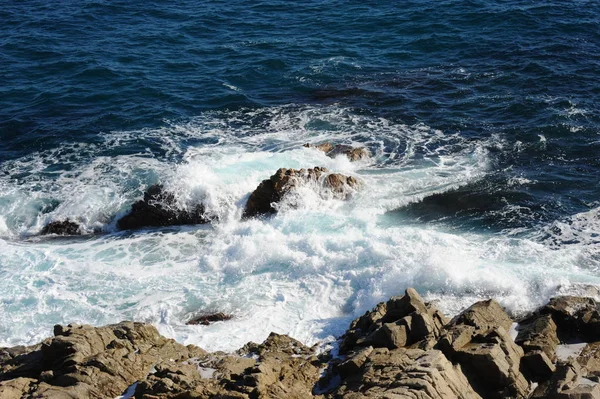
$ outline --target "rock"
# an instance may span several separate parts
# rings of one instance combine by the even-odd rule
[[[231,319],[234,317],[231,315],[219,312],[212,314],[205,314],[194,318],[190,320],[185,324],[190,325],[208,325],[214,322],[221,321],[226,321]]]
[[[0,398],[5,399],[19,399],[26,398],[28,393],[30,392],[30,388],[38,382],[36,380],[29,378],[19,377],[5,381],[0,381]]]
[[[555,366],[544,351],[540,350],[534,350],[526,353],[521,360],[521,370],[528,380],[537,382],[546,380],[550,378],[555,370]]]
[[[550,314],[557,327],[558,338],[562,341],[568,341],[575,338],[579,339],[581,338],[588,342],[592,342],[598,340],[600,336],[600,306],[594,299],[569,296],[562,296],[551,298],[548,304],[537,311],[538,314]]]
[[[483,331],[498,327],[502,327],[506,332],[510,331],[510,328],[513,323],[512,319],[508,315],[500,305],[495,300],[491,299],[490,300],[482,301],[476,303],[460,314],[456,318],[452,320],[451,324],[456,325],[462,324],[472,326],[479,330]]]
[[[381,303],[374,309],[352,322],[350,327],[344,336],[340,348],[341,354],[361,346],[385,347],[390,349],[413,345],[429,339],[436,341],[443,327],[447,322],[446,317],[433,306],[425,303],[418,293],[413,288],[406,289],[405,296],[393,297],[385,303]],[[425,347],[433,347],[425,343]]]
[[[102,398],[119,396],[128,386],[146,376],[154,364],[166,359],[185,359],[206,354],[200,348],[182,345],[161,336],[153,326],[130,322],[121,323],[97,328],[83,325],[55,326],[55,337],[47,339],[40,345],[21,350],[1,365],[0,380],[12,380],[16,377],[31,379],[29,391],[35,398]]]
[[[556,348],[559,343],[557,332],[557,327],[550,314],[543,315],[535,315],[519,323],[517,339],[516,337],[515,342],[523,347],[525,352],[542,350],[550,360],[555,360],[555,356]]]
[[[333,158],[341,154],[346,155],[350,161],[354,162],[362,159],[370,157],[369,151],[364,147],[354,147],[346,145],[334,145],[331,143],[327,142],[315,146],[307,143],[303,147],[311,148],[315,148],[326,153],[326,155]]]
[[[190,210],[178,208],[173,194],[165,191],[161,185],[152,185],[144,194],[144,199],[133,203],[130,213],[126,215],[117,221],[118,228],[122,230],[132,229],[136,229],[144,227],[159,227],[181,225],[188,225],[209,223],[210,219],[206,216],[204,206],[201,204],[197,205]]]
[[[285,195],[300,185],[309,184],[319,184],[328,189],[334,198],[345,199],[358,188],[359,182],[356,178],[335,173],[330,173],[326,168],[318,167],[310,169],[291,169],[281,168],[273,175],[268,179],[262,181],[254,192],[250,195],[243,213],[244,218],[274,213],[276,212],[275,204],[282,200]]]
[[[356,352],[348,354],[347,358],[337,366],[337,370],[339,374],[343,377],[348,377],[359,372],[363,365],[366,361],[373,350],[373,347],[369,346],[368,347],[360,349]]]
[[[577,363],[586,369],[586,377],[600,382],[600,341],[591,343],[587,344],[577,358]]]
[[[42,228],[39,235],[47,235],[52,234],[65,236],[66,235],[81,235],[81,230],[80,225],[76,223],[69,220],[62,221],[55,221],[51,222]]]
[[[576,362],[558,362],[555,372],[550,380],[540,384],[535,390],[531,398],[558,399],[600,399],[600,384],[583,377],[583,371],[580,365]]]
[[[371,398],[402,398],[439,399],[446,398],[469,399],[478,399],[482,398],[471,388],[459,365],[453,365],[439,350],[427,350],[402,348],[391,350],[384,348],[379,348],[373,350],[367,357],[359,371],[352,374],[345,374],[340,386],[331,397],[348,399]]]
[[[451,321],[446,327],[437,345],[452,362],[459,363],[472,386],[483,398],[526,398],[529,390],[529,384],[520,370],[520,361],[524,353],[522,348],[515,344],[508,333],[508,329],[511,325],[512,321],[497,302],[490,300],[479,302],[473,305]]]

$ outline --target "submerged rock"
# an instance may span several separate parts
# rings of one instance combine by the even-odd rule
[[[159,227],[181,225],[188,225],[209,223],[210,219],[205,214],[205,210],[203,204],[198,204],[190,210],[184,209],[177,207],[175,196],[171,193],[164,191],[163,185],[152,185],[144,194],[144,199],[133,203],[130,213],[126,215],[117,221],[118,228],[122,230],[135,229],[146,227]]]
[[[63,221],[55,221],[51,222],[42,228],[39,235],[47,235],[52,234],[65,236],[68,235],[81,235],[81,229],[80,225],[67,219]]]
[[[267,214],[276,213],[276,209],[273,205],[281,201],[285,195],[297,188],[298,186],[311,183],[320,185],[325,188],[336,198],[341,199],[345,199],[358,188],[359,182],[356,178],[336,173],[330,173],[326,168],[320,167],[306,169],[291,169],[281,168],[273,175],[269,179],[263,180],[250,196],[245,207],[243,214],[244,218]]]
[[[188,325],[208,325],[214,322],[221,321],[226,321],[232,319],[233,317],[232,315],[226,314],[220,312],[218,313],[208,314],[204,314],[193,318],[186,323]]]
[[[327,142],[317,145],[305,144],[304,147],[311,148],[315,148],[326,153],[326,155],[332,158],[341,154],[346,155],[350,161],[354,162],[362,159],[370,157],[369,151],[364,147],[354,147],[347,145],[335,145],[331,143]]]

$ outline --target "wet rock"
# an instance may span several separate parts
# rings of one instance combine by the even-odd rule
[[[65,236],[70,235],[81,235],[81,230],[80,225],[76,223],[69,220],[62,221],[55,221],[51,222],[42,228],[39,235],[48,235],[52,234]]]
[[[185,324],[189,325],[208,325],[214,322],[231,320],[233,317],[232,315],[226,314],[220,312],[218,313],[210,314],[206,314],[198,316],[190,320]]]
[[[181,225],[189,225],[210,223],[210,219],[206,216],[204,206],[199,204],[189,210],[180,208],[177,205],[176,200],[173,194],[165,191],[161,185],[152,185],[144,194],[144,199],[133,203],[130,213],[126,215],[117,221],[118,228],[122,230],[135,229],[146,227],[159,227]]]
[[[434,399],[450,398],[465,399],[477,399],[482,398],[471,388],[459,365],[453,365],[439,350],[427,350],[402,348],[391,350],[384,348],[379,348],[372,351],[367,357],[359,371],[353,374],[346,373],[340,386],[331,397],[338,398],[356,399],[363,398],[411,398]]]
[[[317,184],[327,189],[332,194],[334,198],[345,199],[358,188],[359,182],[356,178],[335,173],[330,173],[326,168],[318,167],[308,169],[291,169],[281,168],[273,175],[268,179],[262,181],[257,188],[250,196],[245,207],[243,215],[244,218],[275,213],[277,208],[273,205],[280,202],[285,195],[301,185],[308,184]]]
[[[305,144],[304,147],[311,148],[315,148],[326,153],[326,155],[332,158],[342,154],[347,156],[349,160],[353,162],[370,157],[369,151],[364,147],[354,147],[347,145],[335,145],[331,143],[327,142],[317,145]]]

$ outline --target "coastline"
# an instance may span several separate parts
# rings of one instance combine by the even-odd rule
[[[450,320],[432,304],[424,302],[415,290],[409,288],[403,296],[392,297],[353,321],[334,348],[323,352],[316,346],[310,348],[291,337],[272,333],[261,345],[250,342],[234,353],[215,352],[209,353],[193,345],[185,346],[164,337],[151,325],[128,321],[102,327],[81,325],[55,326],[54,335],[35,346],[0,348],[0,398],[139,398],[143,399],[208,398],[358,398],[379,397],[404,398],[600,398],[600,306],[594,299],[569,296],[556,297],[523,319],[513,321],[495,300],[479,301]]]

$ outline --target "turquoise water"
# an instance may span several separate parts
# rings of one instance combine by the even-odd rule
[[[600,283],[599,135],[600,131],[600,6],[597,2],[453,1],[390,3],[319,1],[301,2],[185,1],[172,4],[132,1],[38,2],[5,3],[0,9],[0,256],[0,344],[30,343],[49,335],[54,324],[72,322],[100,324],[130,319],[154,322],[165,334],[212,349],[233,349],[251,339],[261,341],[270,331],[285,332],[310,344],[341,333],[351,319],[378,302],[413,285],[450,314],[479,298],[494,296],[513,312],[527,311],[556,293],[581,293]],[[358,177],[364,189],[343,203],[306,187],[282,204],[279,214],[269,219],[240,221],[241,211],[250,191],[279,168],[319,166]],[[175,193],[182,207],[202,202],[218,222],[209,225],[119,233],[114,223],[149,186],[159,181]],[[367,147],[373,157],[355,164],[301,146],[328,141]],[[42,238],[37,235],[45,224],[68,217],[80,223],[88,234],[78,238]],[[194,311],[233,312],[233,321],[211,326],[184,326]]]

